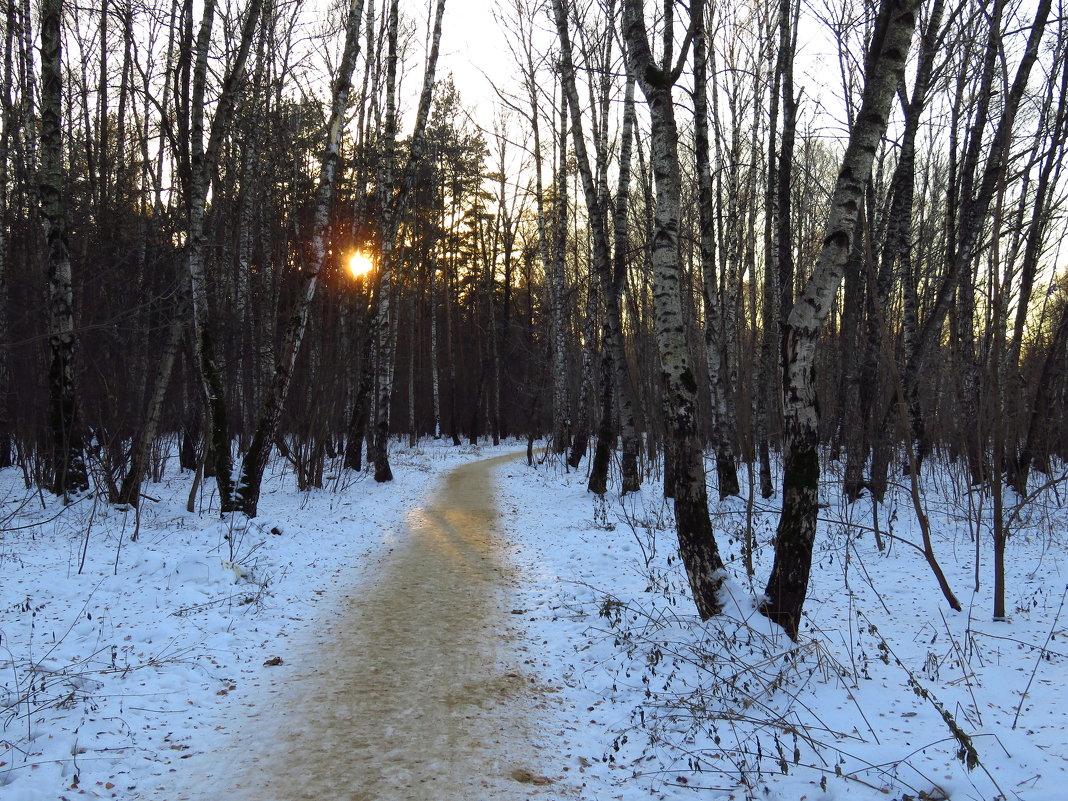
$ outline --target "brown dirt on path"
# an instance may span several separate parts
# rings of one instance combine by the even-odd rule
[[[275,696],[264,707],[252,710],[240,729],[254,733],[250,742],[239,732],[229,759],[238,760],[227,798],[261,801],[333,801],[434,801],[544,798],[557,800],[572,795],[566,785],[542,775],[550,731],[538,728],[549,690],[522,672],[507,589],[516,580],[504,552],[493,495],[492,471],[515,454],[470,463],[449,473],[442,489],[423,506],[415,509],[376,572],[355,596],[339,605],[340,614],[315,631],[301,665],[288,660],[276,670]]]

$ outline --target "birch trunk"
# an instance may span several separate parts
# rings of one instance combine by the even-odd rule
[[[548,271],[547,280],[549,284],[551,352],[552,361],[553,421],[552,446],[555,453],[562,454],[566,451],[569,439],[567,373],[565,288],[566,256],[567,195],[568,190],[567,173],[567,101],[564,96],[566,91],[562,86],[559,112],[560,128],[558,134],[558,163],[555,167],[556,192],[553,247],[550,260],[544,262]]]
[[[205,148],[204,138],[204,113],[209,50],[216,0],[205,0],[202,20],[197,41],[191,93],[182,98],[188,117],[188,137],[189,153],[178,169],[185,186],[187,222],[185,259],[189,276],[198,364],[209,414],[210,428],[208,435],[222,511],[232,511],[234,487],[228,418],[209,305],[205,257],[207,239],[205,229],[205,208],[209,182],[216,168],[223,137],[230,125],[238,89],[243,80],[246,62],[264,0],[250,0],[237,52],[223,83]],[[183,113],[179,119],[179,128],[185,117]],[[192,36],[190,20],[187,36]]]
[[[769,442],[773,405],[778,384],[775,367],[777,335],[780,329],[781,313],[780,281],[778,275],[780,267],[779,251],[781,247],[791,247],[791,242],[781,242],[779,224],[778,161],[776,143],[779,123],[780,95],[782,63],[785,53],[781,47],[771,86],[767,154],[767,182],[765,188],[764,240],[765,244],[761,330],[757,386],[755,390],[754,433],[758,458],[761,496],[766,499],[773,495]]]
[[[612,354],[612,369],[622,444],[621,467],[621,493],[636,492],[640,489],[641,481],[638,464],[640,441],[636,418],[634,392],[623,338],[622,305],[630,247],[628,220],[631,165],[636,117],[634,93],[635,77],[628,73],[625,93],[623,126],[620,148],[618,182],[613,223],[613,274],[606,295],[606,324],[605,341]]]
[[[241,431],[246,432],[255,414],[255,386],[259,371],[259,360],[255,358],[259,345],[254,312],[251,306],[252,290],[252,258],[254,250],[254,232],[261,194],[264,188],[260,175],[259,164],[262,133],[261,113],[265,66],[265,54],[268,25],[263,25],[257,43],[255,72],[249,101],[252,111],[242,146],[241,161],[237,243],[234,268],[234,315],[240,334],[234,370],[238,377],[236,404],[241,421]]]
[[[159,358],[159,363],[147,409],[145,420],[132,446],[129,465],[118,494],[114,499],[115,503],[139,506],[140,490],[148,465],[150,451],[158,433],[165,396],[186,325],[184,303],[179,303],[169,330],[166,344]]]
[[[928,103],[935,58],[942,40],[941,23],[945,0],[934,1],[921,42],[916,79],[911,99],[901,90],[905,122],[898,160],[891,182],[891,195],[878,275],[874,281],[868,276],[871,311],[868,322],[864,382],[876,386],[878,369],[884,349],[882,343],[888,332],[880,322],[894,275],[899,272],[903,275],[903,319],[904,344],[907,349],[914,340],[918,302],[913,278],[912,251],[913,212],[915,189],[916,140],[920,119]],[[876,412],[876,427],[873,434],[870,476],[867,485],[876,501],[882,502],[886,490],[890,443],[893,429],[890,418],[879,419]],[[863,465],[851,462],[847,456],[845,491],[848,497],[853,486],[858,497],[862,481]],[[851,459],[861,461],[864,455],[853,453]]]
[[[49,377],[49,413],[52,442],[52,491],[59,495],[86,490],[89,486],[74,378],[75,345],[71,262],[68,251],[61,107],[62,103],[62,67],[61,0],[43,0],[41,7],[41,171],[39,185],[42,216],[45,224],[48,253],[49,343],[50,358]]]
[[[819,416],[816,400],[815,359],[818,334],[833,305],[853,243],[857,218],[876,152],[885,133],[894,94],[901,80],[916,23],[919,0],[883,0],[867,55],[861,109],[856,117],[831,199],[829,217],[818,262],[788,317],[783,338],[784,425],[785,443],[782,510],[776,536],[775,561],[760,611],[783,627],[791,638],[797,639],[809,579],[816,524],[819,481]]]
[[[343,461],[345,468],[359,472],[362,468],[362,459],[363,445],[369,417],[369,404],[372,394],[374,379],[373,359],[376,337],[377,305],[377,294],[372,285],[362,324],[363,341],[360,363],[360,375],[347,427]]]
[[[1021,284],[1005,370],[1007,381],[1017,382],[1020,371],[1020,359],[1024,330],[1035,276],[1043,252],[1050,223],[1049,208],[1052,201],[1051,190],[1059,185],[1068,130],[1068,59],[1064,59],[1059,88],[1058,104],[1048,141],[1048,151],[1042,166],[1035,194],[1032,216],[1026,234],[1026,243],[1021,273]],[[1032,449],[1032,424],[1029,420],[1026,440],[1023,448],[1010,466],[1010,482],[1019,495],[1026,496]],[[1049,403],[1045,398],[1038,398],[1035,405]],[[1044,365],[1042,381],[1046,381],[1046,369]]]
[[[601,110],[601,127],[598,139],[598,170],[594,176],[586,146],[574,70],[566,9],[561,0],[555,0],[554,5],[558,36],[561,43],[563,92],[571,120],[572,139],[586,203],[592,237],[593,265],[591,280],[599,288],[604,304],[601,362],[601,414],[594,457],[588,485],[588,490],[602,495],[607,489],[608,468],[616,437],[614,418],[617,404],[624,436],[623,492],[636,491],[640,485],[637,467],[638,436],[634,419],[633,396],[623,343],[621,301],[629,241],[626,227],[634,127],[634,79],[628,74],[614,222],[614,263],[607,236],[608,219],[606,107]],[[586,316],[592,320],[596,304],[591,302]],[[608,86],[602,86],[602,100],[607,98]],[[590,298],[597,295],[591,282]],[[592,331],[586,335],[589,340],[593,339]]]
[[[97,205],[98,219],[107,219],[109,172],[109,132],[108,105],[109,101],[108,68],[108,60],[109,50],[107,40],[108,0],[101,0],[100,7],[99,50],[99,78],[97,86],[97,102],[95,126],[97,139],[98,197],[94,199]]]
[[[389,7],[387,29],[386,82],[386,103],[382,152],[382,169],[378,194],[383,216],[383,230],[380,273],[378,281],[378,304],[376,326],[378,345],[376,353],[377,369],[375,379],[374,422],[375,480],[379,482],[391,481],[393,477],[388,460],[389,413],[392,390],[390,379],[393,358],[390,315],[393,290],[394,246],[392,214],[394,185],[394,170],[397,130],[396,90],[397,76],[399,9],[398,0],[392,0]]]
[[[421,156],[423,132],[429,115],[441,35],[445,0],[437,0],[431,44],[423,77],[423,83],[411,141],[411,151],[400,195],[394,199],[394,176],[397,127],[396,92],[398,5],[397,0],[390,3],[387,62],[387,90],[383,166],[381,193],[384,218],[379,286],[378,330],[380,334],[379,344],[375,430],[375,481],[381,482],[391,481],[393,477],[388,458],[388,444],[397,325],[400,321],[396,310],[391,313],[398,266],[395,251],[399,227],[414,177],[414,166]]]
[[[596,283],[591,277],[586,286],[586,299],[584,307],[580,361],[579,389],[575,401],[575,413],[569,424],[565,421],[571,441],[567,463],[572,469],[577,469],[588,450],[590,431],[590,413],[591,397],[596,393],[596,383],[593,373],[593,367],[600,294]]]
[[[720,302],[719,285],[716,273],[716,259],[714,203],[709,147],[707,87],[707,44],[703,0],[697,6],[695,14],[698,21],[694,35],[694,76],[695,154],[699,193],[699,217],[703,299],[705,315],[705,344],[711,402],[712,429],[720,500],[740,493],[733,447],[735,425],[724,379],[724,351],[727,332]]]
[[[1058,379],[1063,380],[1065,349],[1068,344],[1068,304],[1063,304],[1060,309],[1058,324],[1046,354],[1035,390],[1027,412],[1027,429],[1025,438],[1017,459],[1017,484],[1026,489],[1027,476],[1032,466],[1049,473],[1051,451],[1046,435],[1049,421],[1057,404],[1054,396],[1054,387]],[[1022,495],[1025,490],[1017,489]]]
[[[252,517],[256,517],[263,475],[272,444],[275,440],[281,415],[307,325],[311,306],[328,250],[329,216],[333,201],[343,128],[352,84],[352,75],[360,47],[363,0],[353,0],[349,8],[345,31],[345,44],[332,92],[331,111],[327,126],[326,146],[320,161],[320,169],[309,254],[306,260],[305,281],[282,340],[280,357],[275,367],[269,389],[264,399],[256,429],[242,463],[240,479],[236,488],[237,509]]]
[[[680,553],[700,617],[706,619],[722,610],[717,594],[724,577],[723,566],[713,534],[709,513],[701,437],[697,417],[697,385],[686,342],[682,304],[682,272],[679,255],[679,230],[681,175],[672,89],[681,72],[689,42],[689,36],[676,65],[672,66],[670,19],[665,25],[664,67],[658,66],[653,59],[641,0],[624,0],[623,30],[630,70],[635,76],[649,106],[652,132],[651,161],[656,186],[656,207],[652,240],[653,294],[655,326],[667,418],[667,449],[671,453],[674,505]]]
[[[628,73],[625,88],[623,125],[621,135],[616,197],[612,217],[613,236],[611,262],[595,260],[604,301],[605,317],[603,325],[601,429],[598,433],[597,451],[590,480],[590,488],[594,489],[595,480],[606,488],[610,455],[614,450],[617,430],[622,439],[621,468],[621,495],[639,490],[641,482],[638,467],[639,436],[636,423],[634,394],[624,341],[622,309],[622,296],[626,278],[630,245],[628,222],[630,179],[635,126],[635,77]],[[605,223],[610,209],[606,181],[602,192]],[[602,148],[607,150],[607,129],[602,136]],[[603,91],[606,104],[609,90],[606,84]],[[606,56],[605,75],[611,67]],[[607,107],[602,113],[607,117]]]
[[[557,289],[554,278],[555,270],[545,198],[544,173],[544,159],[541,140],[541,113],[539,99],[540,91],[529,34],[524,28],[522,45],[524,61],[522,65],[524,86],[530,106],[528,121],[532,132],[535,188],[535,204],[538,254],[542,267],[549,296],[550,310],[550,345],[553,368],[552,387],[552,405],[553,409],[551,443],[566,441],[566,429],[562,415],[558,420],[557,409],[564,413],[566,394],[566,384],[562,381],[563,369],[557,369],[557,353],[564,354],[557,346],[555,335],[557,322],[552,310],[557,307]],[[558,208],[563,199],[562,195],[557,198]],[[532,426],[528,433],[532,437],[534,433]]]
[[[15,124],[11,94],[14,73],[13,69],[14,35],[16,24],[16,8],[14,0],[8,0],[6,10],[5,42],[2,83],[0,87],[0,342],[9,342],[8,320],[7,247],[9,158],[11,137]],[[12,465],[13,442],[10,419],[11,378],[8,348],[0,348],[0,469]]]

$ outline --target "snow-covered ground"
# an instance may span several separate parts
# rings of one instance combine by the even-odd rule
[[[519,458],[499,471],[500,524],[519,574],[513,612],[527,633],[527,667],[552,687],[553,718],[540,766],[566,796],[598,801],[661,798],[896,799],[1062,799],[1068,782],[1068,719],[1064,552],[1068,517],[1053,490],[1037,498],[1018,517],[1008,559],[1010,623],[991,623],[990,534],[980,525],[980,590],[974,592],[976,498],[941,472],[928,478],[925,495],[943,569],[966,609],[950,611],[920,553],[899,540],[881,553],[873,542],[871,505],[840,503],[830,480],[801,640],[794,646],[751,610],[769,566],[775,500],[755,505],[751,524],[757,538],[754,585],[748,582],[740,550],[748,518],[743,500],[714,505],[721,549],[731,557],[728,615],[703,625],[695,619],[675,552],[670,516],[651,477],[641,495],[597,499],[585,491],[585,477],[547,462],[532,470]],[[149,486],[140,519],[87,497],[64,509],[47,495],[25,492],[16,470],[0,472],[0,793],[4,801],[51,801],[62,798],[169,799],[175,785],[189,786],[201,754],[215,751],[230,722],[263,695],[297,642],[332,604],[355,592],[402,530],[403,517],[462,462],[511,450],[423,443],[415,449],[395,448],[393,484],[379,486],[365,476],[334,475],[327,489],[300,494],[280,462],[265,484],[260,517],[246,525],[184,510],[190,479],[171,470],[163,484]],[[880,530],[918,543],[904,493],[880,510]],[[971,770],[957,755],[978,757]]]

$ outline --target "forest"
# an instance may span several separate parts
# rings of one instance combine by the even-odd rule
[[[257,516],[265,467],[276,457],[289,463],[301,489],[320,487],[336,471],[370,471],[378,483],[392,480],[391,444],[434,437],[473,442],[521,437],[531,457],[587,471],[590,493],[628,493],[658,482],[671,505],[691,598],[701,619],[718,614],[724,569],[708,495],[782,497],[762,612],[797,638],[811,569],[820,485],[832,464],[845,498],[882,500],[890,485],[904,485],[912,497],[924,554],[950,607],[961,608],[938,564],[922,499],[923,469],[932,462],[952,465],[990,506],[996,619],[1006,618],[1004,555],[1017,499],[1063,482],[1067,434],[1068,287],[1062,270],[1068,128],[1068,20],[1062,3],[1003,0],[736,0],[645,3],[640,0],[504,0],[478,14],[512,71],[495,77],[492,121],[478,122],[440,52],[453,4],[363,0],[318,5],[301,0],[106,0],[85,4],[5,0],[0,147],[0,467],[16,469],[27,487],[69,499],[92,491],[118,507],[138,507],[175,453],[191,484],[212,487],[217,512]]]

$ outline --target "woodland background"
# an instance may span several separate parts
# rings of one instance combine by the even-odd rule
[[[389,435],[549,439],[549,451],[577,468],[590,450],[590,489],[603,494],[619,467],[622,492],[663,474],[699,611],[712,615],[717,555],[705,499],[704,452],[715,458],[713,490],[737,494],[739,475],[769,497],[775,458],[813,495],[798,512],[785,492],[780,542],[795,519],[803,549],[818,476],[789,469],[803,449],[841,463],[845,495],[882,497],[890,481],[917,481],[928,458],[954,462],[994,507],[994,547],[1003,551],[1009,523],[1003,495],[1056,481],[1066,445],[1068,290],[1061,269],[1068,128],[1068,34],[1063,3],[990,0],[663,3],[510,0],[496,6],[493,43],[513,53],[514,75],[500,77],[494,122],[480,128],[438,57],[447,4],[246,2],[4,0],[0,191],[0,467],[17,466],[29,486],[65,495],[95,487],[116,503],[137,504],[176,443],[182,466],[217,482],[220,507],[255,515],[264,462],[275,448],[293,465],[301,487],[319,487],[333,462],[389,480]],[[768,614],[796,633],[808,564],[770,582]],[[870,164],[841,195],[854,139],[868,124]],[[357,278],[345,269],[353,251],[372,253],[374,270]],[[811,319],[792,317],[821,280],[823,302]],[[779,610],[773,589],[793,583],[802,594]],[[882,131],[866,105],[882,80]],[[812,368],[796,360],[812,344]]]

